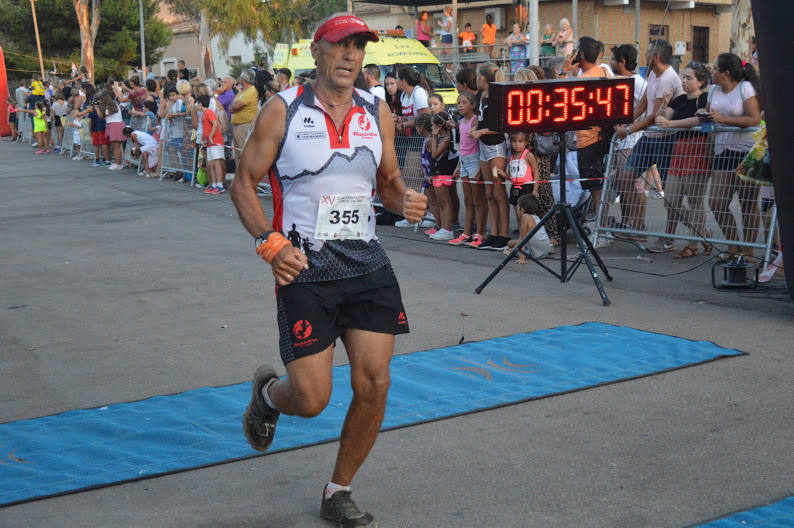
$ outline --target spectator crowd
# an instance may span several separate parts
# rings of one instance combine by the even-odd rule
[[[372,92],[385,101],[394,117],[398,159],[402,169],[414,158],[423,176],[423,189],[430,199],[430,212],[423,223],[429,238],[453,245],[504,251],[515,244],[516,233],[510,231],[510,219],[514,214],[520,235],[527,233],[554,204],[553,176],[559,163],[573,163],[582,191],[590,195],[589,210],[583,212],[583,220],[592,219],[603,201],[604,213],[610,208],[624,234],[615,234],[647,245],[648,251],[675,252],[678,259],[712,252],[708,238],[755,242],[765,214],[774,202],[768,188],[742,176],[742,162],[756,142],[751,131],[714,132],[713,126],[759,127],[763,111],[756,69],[731,53],[721,53],[712,65],[689,63],[677,73],[672,65],[672,47],[668,41],[654,40],[641,52],[632,44],[613,46],[606,60],[604,44],[587,36],[574,43],[569,22],[563,18],[557,31],[548,23],[541,37],[542,55],[556,54],[541,66],[527,64],[526,53],[526,34],[517,23],[504,42],[511,49],[509,63],[502,68],[491,62],[461,67],[454,75],[459,94],[456,105],[447,107],[423,74],[409,66],[398,65],[382,79],[378,65],[365,65],[355,86]],[[311,75],[294,76],[288,69],[245,68],[238,78],[198,79],[182,64],[162,77],[111,79],[92,85],[84,71],[72,79],[48,83],[37,75],[19,84],[9,102],[9,120],[14,127],[11,141],[19,141],[22,120],[30,119],[35,155],[70,153],[73,160],[91,156],[95,167],[120,170],[126,161],[125,148],[144,174],[184,182],[197,177],[206,194],[224,193],[227,173],[232,173],[260,108],[271,97],[294,85],[312,82]],[[520,80],[625,76],[634,78],[635,119],[631,124],[607,131],[594,127],[568,136],[574,156],[560,161],[547,134],[520,131],[509,135],[489,128],[489,83],[506,79]],[[647,196],[665,196],[666,235],[648,243],[645,233]],[[531,255],[538,259],[551,253],[561,240],[556,218],[552,217],[531,241]],[[704,241],[676,248],[673,238],[679,222]],[[417,18],[417,39],[428,45],[432,32],[425,11]],[[451,12],[439,21],[443,45],[452,44]],[[487,20],[479,34],[480,42],[494,48],[493,20]],[[461,35],[464,47],[474,47],[477,39],[468,24]],[[169,152],[184,155],[179,167],[161,165]],[[707,207],[712,212],[722,236],[706,228]],[[604,178],[611,178],[611,196],[601,196]],[[730,246],[726,255],[749,254],[749,249]],[[637,73],[640,58],[648,68],[646,78]],[[734,196],[739,198],[740,212],[729,208]],[[612,152],[611,172],[607,174],[606,153]]]

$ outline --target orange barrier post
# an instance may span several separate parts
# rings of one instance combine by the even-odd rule
[[[7,118],[7,114],[8,110],[7,105],[7,98],[9,97],[9,93],[3,49],[0,46],[0,137],[8,136],[11,135],[11,130]]]

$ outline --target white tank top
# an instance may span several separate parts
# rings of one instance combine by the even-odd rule
[[[351,195],[373,197],[376,189],[376,173],[381,161],[382,149],[378,108],[379,100],[371,93],[356,89],[353,94],[353,104],[341,128],[337,130],[333,121],[317,101],[309,84],[277,93],[287,106],[285,133],[270,175],[274,204],[273,229],[281,232],[309,258],[309,267],[296,278],[295,282],[313,282],[342,279],[367,274],[388,264],[388,260],[375,234],[375,212],[370,204],[368,218],[362,222],[365,233],[359,240],[323,240],[315,238],[320,203],[332,196]]]

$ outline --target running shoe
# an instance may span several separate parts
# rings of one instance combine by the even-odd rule
[[[338,491],[331,495],[330,499],[325,500],[325,493],[323,490],[323,497],[321,507],[321,517],[329,521],[336,523],[343,528],[366,527],[375,528],[378,526],[374,518],[370,513],[361,511],[357,506],[353,500],[350,491]]]
[[[41,149],[37,151],[36,150],[35,154],[38,155],[46,153]]]
[[[271,365],[262,365],[255,372],[252,385],[252,398],[244,414],[242,422],[244,433],[250,446],[254,449],[260,451],[266,451],[270,446],[273,440],[277,421],[280,413],[276,410],[270,408],[265,402],[261,392],[263,387],[272,379],[277,377],[275,370]]]
[[[427,236],[431,237],[439,230],[434,227],[431,228],[426,230],[425,229],[424,234]]]
[[[214,188],[215,187],[207,186],[202,192],[205,194],[211,194]]]
[[[409,228],[414,226],[415,225],[407,221],[407,219],[404,219],[399,221],[395,222],[394,226],[400,228]]]
[[[210,194],[211,194],[215,195],[220,193],[220,190],[216,187],[212,187],[211,190]]]
[[[437,240],[446,241],[450,240],[454,237],[454,233],[452,231],[441,228],[434,233],[428,236],[432,239]]]
[[[475,233],[472,237],[472,241],[467,243],[468,246],[475,249],[479,249],[481,245],[483,242],[483,238],[481,234],[477,233]]]
[[[112,164],[108,167],[108,170],[110,170],[114,171],[123,169],[123,166],[119,164],[114,164],[116,163]]]
[[[472,239],[473,238],[469,235],[464,234],[466,233],[462,233],[461,235],[456,238],[449,240],[448,243],[452,245],[457,246],[463,245],[469,243]]]
[[[92,165],[92,166],[96,168],[97,167],[102,167],[104,166],[101,161],[95,160]]]
[[[225,192],[226,192],[226,188],[221,186],[216,188],[218,192],[217,193],[217,194],[221,194]]]

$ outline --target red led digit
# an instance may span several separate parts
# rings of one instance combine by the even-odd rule
[[[534,89],[527,91],[527,124],[536,124],[542,122],[543,112],[543,100],[544,92],[539,89]],[[534,117],[532,112],[533,108],[533,94],[537,99],[537,103],[535,107],[537,111],[536,115]]]
[[[524,116],[524,94],[523,90],[511,90],[507,95],[507,122],[509,125],[516,126],[523,124]],[[516,105],[516,99],[518,100]]]
[[[562,109],[562,115],[558,116],[553,119],[554,122],[564,122],[568,120],[568,101],[569,103],[568,90],[562,87],[554,90],[555,93],[561,93],[563,97],[561,102],[554,103],[553,107]]]
[[[601,92],[601,88],[596,88],[596,99],[597,103],[605,107],[605,117],[611,117],[612,107],[612,87],[608,87],[606,93],[606,99],[602,99]]]
[[[571,89],[571,106],[580,108],[582,114],[572,117],[572,121],[580,121],[586,119],[586,106],[584,102],[576,100],[576,96],[578,92],[582,92],[586,89],[581,86]]]
[[[631,91],[628,85],[624,84],[619,85],[615,86],[615,90],[624,91],[624,95],[623,116],[629,116],[630,100],[630,96]]]

